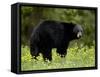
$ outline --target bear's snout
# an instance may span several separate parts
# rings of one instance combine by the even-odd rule
[[[82,37],[82,32],[78,32],[77,35],[77,37],[78,39]]]

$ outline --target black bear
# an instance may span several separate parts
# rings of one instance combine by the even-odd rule
[[[65,57],[67,53],[67,49],[70,41],[75,39],[79,39],[82,35],[83,30],[81,26],[73,23],[69,23],[56,21],[51,20],[53,21],[47,20],[49,21],[44,21],[39,24],[39,25],[35,27],[32,33],[30,41],[30,53],[32,56],[33,57],[36,59],[36,57],[40,54],[38,53],[42,53],[44,60],[46,60],[46,59],[51,61],[52,59],[52,54],[51,52],[52,48],[57,48],[57,52],[61,57]]]

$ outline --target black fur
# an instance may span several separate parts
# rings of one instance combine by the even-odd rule
[[[51,52],[52,48],[57,48],[57,53],[58,53],[62,56],[60,57],[65,57],[67,53],[67,49],[70,41],[75,39],[79,39],[77,37],[77,33],[80,32],[84,31],[83,30],[82,27],[76,24],[70,23],[61,22],[57,21],[45,21],[41,22],[38,26],[35,27],[32,33],[30,41],[30,52],[33,58],[34,56],[35,60],[36,58],[39,54],[40,53],[44,54],[43,55],[44,60],[49,59],[47,60],[52,60],[52,54]]]

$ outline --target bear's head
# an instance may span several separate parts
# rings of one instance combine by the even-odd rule
[[[83,29],[80,25],[76,24],[73,29],[74,39],[80,39],[82,37],[83,33]]]

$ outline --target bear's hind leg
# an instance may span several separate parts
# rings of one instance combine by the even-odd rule
[[[37,56],[39,56],[39,51],[37,47],[33,47],[35,48],[31,47],[30,49],[30,53],[33,59],[37,59]]]

